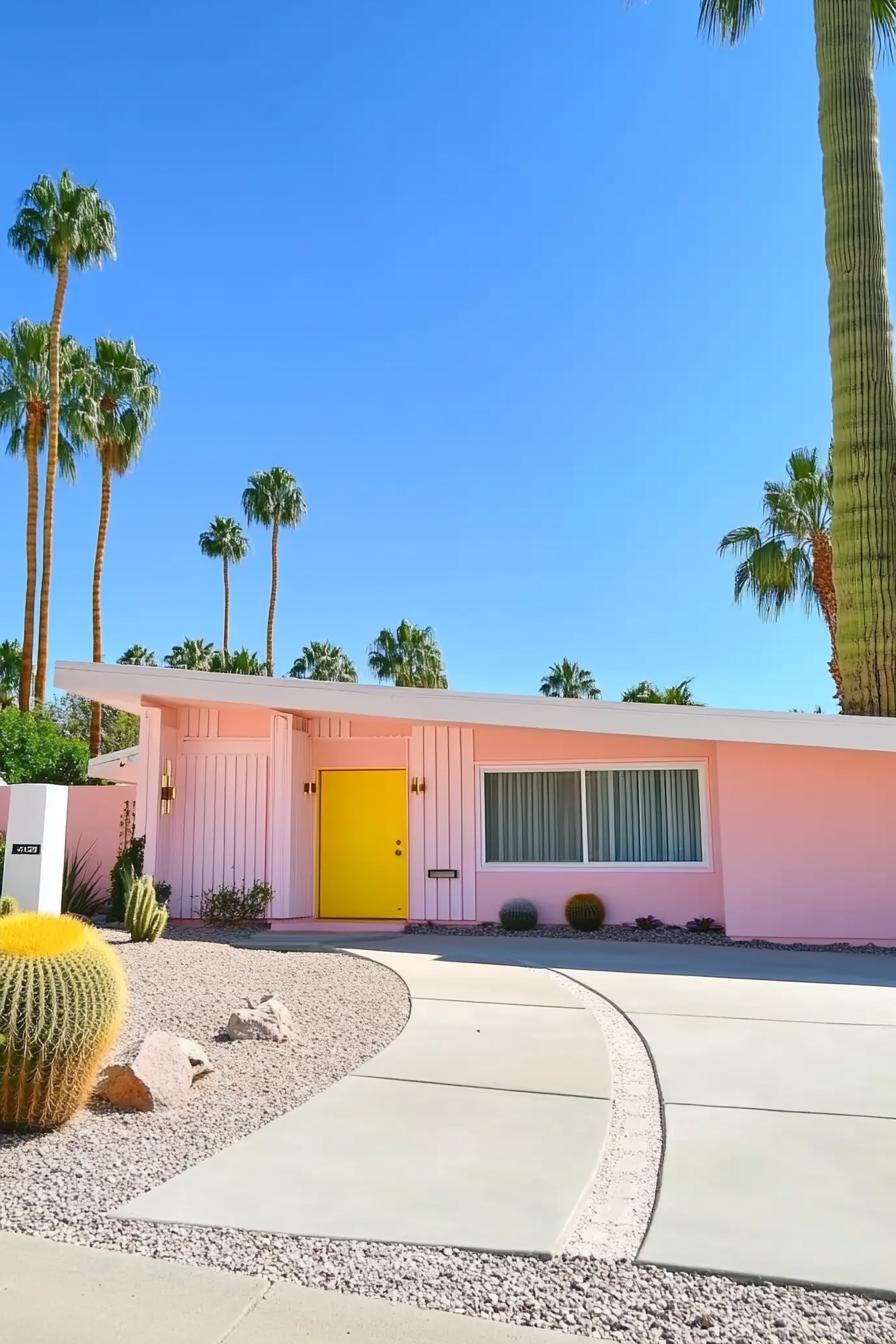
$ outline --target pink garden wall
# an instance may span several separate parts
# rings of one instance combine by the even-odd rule
[[[101,878],[102,891],[108,891],[108,876],[119,850],[121,812],[126,802],[134,805],[136,790],[133,785],[112,786],[81,785],[69,787],[66,833],[66,852],[73,853],[76,847],[83,856],[89,850],[88,871],[96,867]],[[9,788],[0,786],[0,831],[5,833],[9,808]]]

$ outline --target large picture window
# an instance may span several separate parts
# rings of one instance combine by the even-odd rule
[[[560,769],[488,770],[483,771],[483,851],[485,864],[555,865],[574,864],[703,864],[706,856],[700,770],[696,765],[637,767],[593,767]]]

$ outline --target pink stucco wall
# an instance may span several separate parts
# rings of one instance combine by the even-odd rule
[[[87,854],[87,871],[97,868],[103,892],[108,890],[108,875],[118,853],[121,815],[126,802],[134,803],[136,790],[134,786],[102,786],[84,785],[69,787],[66,832],[66,851],[71,854],[77,848],[82,855]],[[9,808],[9,787],[0,787],[0,831],[5,833]]]
[[[564,923],[564,903],[577,892],[592,892],[604,899],[609,923],[625,923],[650,913],[668,923],[681,923],[700,914],[723,920],[724,912],[719,856],[721,848],[716,801],[715,743],[501,728],[475,728],[474,751],[476,765],[575,763],[690,761],[702,762],[705,768],[711,846],[706,869],[627,869],[594,866],[557,869],[504,869],[479,866],[476,882],[478,920],[496,920],[502,902],[514,896],[527,897],[538,906],[541,923]]]
[[[890,753],[718,743],[716,749],[726,926],[732,936],[829,941],[896,941],[896,758]]]

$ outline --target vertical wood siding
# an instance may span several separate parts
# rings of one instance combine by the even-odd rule
[[[413,919],[466,920],[475,919],[475,774],[473,766],[473,730],[451,725],[414,726],[410,740],[409,775],[425,781],[425,793],[409,796],[410,824],[410,914]],[[457,879],[434,879],[427,876],[428,869],[451,868],[459,870]]]
[[[206,740],[201,745],[182,739],[174,766],[177,795],[170,819],[167,871],[158,873],[172,883],[172,915],[184,918],[198,917],[200,896],[207,889],[229,883],[251,885],[256,879],[271,881],[267,817],[270,786],[270,746],[265,740]]]

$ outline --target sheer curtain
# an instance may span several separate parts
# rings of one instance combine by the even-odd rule
[[[484,773],[485,831],[485,856],[487,862],[506,863],[582,863],[583,853],[580,794],[581,777],[578,771],[516,771],[504,773],[488,772]]]
[[[674,769],[586,771],[586,793],[588,828],[588,855],[591,862],[699,862],[703,859],[698,771],[692,768]]]

